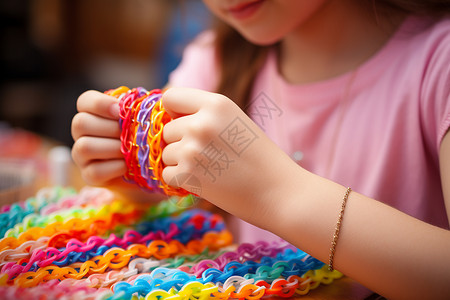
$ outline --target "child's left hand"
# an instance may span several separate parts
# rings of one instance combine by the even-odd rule
[[[162,152],[162,159],[166,166],[162,174],[165,182],[172,186],[181,187],[204,198],[232,214],[256,225],[267,228],[267,221],[282,205],[280,200],[287,189],[286,184],[293,185],[289,180],[298,175],[298,171],[302,169],[295,163],[265,135],[263,131],[233,102],[225,96],[200,90],[183,88],[172,88],[164,93],[162,100],[165,109],[174,120],[166,124],[163,131],[163,138],[167,145]]]

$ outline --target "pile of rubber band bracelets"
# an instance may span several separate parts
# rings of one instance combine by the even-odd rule
[[[154,192],[162,192],[168,195],[172,195],[185,196],[189,194],[185,189],[172,187],[165,183],[162,177],[162,171],[164,167],[161,157],[163,145],[162,132],[165,124],[171,120],[170,116],[164,109],[161,101],[162,91],[157,89],[148,91],[141,87],[130,89],[124,86],[104,92],[119,99],[120,117],[119,123],[121,130],[121,151],[125,159],[127,167],[127,172],[124,176],[125,180],[135,183],[147,190]]]
[[[321,283],[328,284],[343,275],[336,271],[329,272],[325,264],[284,242],[232,245],[232,237],[225,227],[222,216],[198,209],[183,209],[178,200],[167,200],[154,205],[135,204],[119,200],[107,189],[87,187],[78,192],[68,188],[53,187],[42,189],[34,196],[21,203],[0,207],[0,219],[3,237],[0,241],[0,293],[2,299],[124,299],[255,299],[272,296],[289,297],[306,294]]]

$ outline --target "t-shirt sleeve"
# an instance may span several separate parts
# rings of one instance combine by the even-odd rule
[[[215,57],[214,42],[214,33],[211,31],[205,31],[198,36],[187,46],[183,52],[182,59],[178,66],[169,76],[168,86],[173,87],[185,87],[196,88],[212,92],[214,92],[218,82],[219,75]]]
[[[450,20],[446,20],[439,25],[439,29],[434,31],[435,36],[432,43],[427,67],[423,77],[422,94],[422,98],[425,102],[425,112],[427,120],[434,129],[434,139],[436,148],[438,151],[443,138],[450,127]]]

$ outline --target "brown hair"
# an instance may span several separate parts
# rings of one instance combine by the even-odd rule
[[[244,110],[247,108],[250,95],[256,75],[262,66],[267,55],[269,49],[278,45],[266,46],[259,46],[251,43],[242,37],[235,29],[221,21],[217,21],[215,28],[216,36],[215,45],[217,61],[220,69],[220,79],[216,91],[232,99]],[[393,10],[409,14],[428,15],[439,17],[450,14],[450,0],[367,0],[366,4],[376,13],[384,12]]]
[[[269,47],[258,46],[249,42],[245,39],[235,30],[230,26],[221,21],[217,21],[215,28],[216,34],[215,44],[216,54],[221,76],[216,91],[234,100],[243,110],[247,105],[254,79],[265,60]]]
[[[383,5],[387,7],[402,11],[407,13],[419,15],[442,16],[450,13],[450,0],[370,0],[371,5],[374,6]]]

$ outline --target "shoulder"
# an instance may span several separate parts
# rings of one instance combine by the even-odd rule
[[[411,17],[411,19],[402,31],[403,36],[412,35],[409,43],[410,49],[409,48],[410,53],[415,54],[425,67],[433,66],[434,63],[439,62],[449,62],[450,56],[450,18],[444,18],[440,20],[432,20],[425,18]]]
[[[183,53],[182,60],[176,69],[169,75],[169,86],[177,86],[197,88],[209,91],[214,91],[219,76],[216,59],[215,42],[215,34],[212,30],[208,30],[201,33],[184,49]]]
[[[423,121],[423,128],[433,129],[435,145],[438,149],[444,135],[448,130],[450,126],[450,18],[445,18],[441,20],[432,22],[426,19],[418,20],[415,26],[420,26],[419,31],[412,40],[410,52],[415,59],[410,61],[411,64],[418,64],[421,70],[420,74],[419,90],[419,95],[422,119]]]
[[[418,19],[410,23],[409,30],[417,31],[411,39],[408,50],[409,56],[409,63],[417,66],[420,71],[419,75],[421,80],[420,85],[422,96],[427,101],[434,96],[438,95],[442,98],[448,100],[450,89],[450,18],[445,18],[438,21],[432,21],[425,19]],[[405,29],[406,34],[409,33]]]
[[[426,49],[428,52],[428,62],[427,66],[432,69],[429,71],[436,71],[444,73],[440,75],[446,75],[447,84],[448,83],[450,72],[450,17],[436,24],[428,30],[428,37],[425,41],[427,46]],[[443,80],[445,78],[439,77]]]
[[[425,94],[423,95],[428,97],[439,93],[440,98],[444,97],[448,100],[450,89],[450,18],[446,18],[430,24],[425,24],[422,29],[414,38],[411,44],[412,48],[410,51],[415,54],[417,60],[410,62],[420,64],[422,68],[422,90]]]

